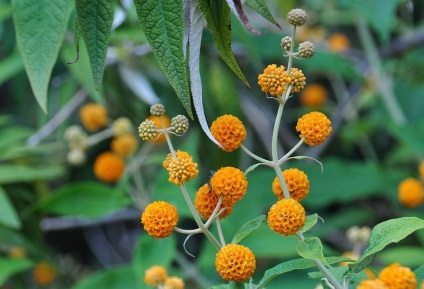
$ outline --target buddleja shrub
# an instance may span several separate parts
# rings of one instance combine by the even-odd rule
[[[416,274],[409,269],[398,264],[394,264],[384,269],[376,280],[366,280],[366,275],[362,273],[373,260],[376,254],[390,244],[399,241],[415,231],[424,227],[424,221],[414,217],[409,217],[389,220],[379,224],[364,238],[370,241],[363,254],[355,261],[349,258],[336,256],[324,256],[322,243],[318,237],[304,237],[305,233],[312,230],[318,219],[316,214],[307,216],[301,202],[309,195],[310,184],[306,174],[298,169],[280,170],[283,164],[293,158],[303,159],[308,156],[292,156],[301,145],[317,146],[326,141],[332,131],[331,122],[323,113],[314,111],[299,118],[296,126],[299,136],[299,142],[283,156],[278,155],[277,148],[278,132],[285,104],[306,86],[306,78],[302,71],[292,66],[293,57],[308,59],[314,55],[314,46],[310,41],[300,43],[296,52],[294,38],[297,27],[303,25],[307,18],[306,12],[300,9],[294,9],[288,13],[288,22],[293,26],[292,35],[283,38],[281,45],[288,60],[287,66],[272,64],[268,65],[258,77],[258,83],[270,101],[274,101],[278,108],[273,130],[271,149],[273,157],[269,160],[258,156],[243,145],[247,132],[243,123],[236,116],[226,115],[217,118],[212,124],[210,131],[219,144],[219,148],[229,152],[240,148],[257,162],[244,172],[237,168],[229,166],[220,168],[214,173],[209,182],[199,187],[194,202],[190,197],[185,184],[197,176],[199,172],[198,165],[187,152],[174,149],[169,134],[181,135],[188,130],[188,119],[181,115],[172,118],[170,128],[159,129],[154,122],[147,119],[139,125],[139,135],[144,140],[151,140],[158,137],[158,133],[165,136],[170,152],[163,162],[163,167],[168,171],[169,181],[179,187],[189,209],[199,228],[187,230],[178,227],[178,207],[163,201],[156,201],[147,206],[141,217],[141,221],[148,234],[155,238],[165,238],[171,235],[173,231],[190,236],[197,234],[204,234],[216,249],[215,268],[222,279],[228,281],[230,288],[245,288],[245,281],[248,288],[263,289],[270,280],[290,271],[316,267],[320,271],[309,275],[313,278],[319,278],[327,288],[348,288],[397,288],[414,289],[417,284]],[[231,214],[238,202],[246,196],[248,185],[247,173],[251,173],[259,165],[264,165],[275,171],[276,176],[272,184],[272,192],[279,198],[269,209],[267,215],[255,216],[238,230],[231,243],[227,243],[221,227],[221,220]],[[283,238],[294,234],[298,239],[296,250],[300,258],[283,262],[260,273],[263,277],[256,283],[251,278],[256,269],[256,259],[253,251],[238,243],[258,228],[262,222],[267,222],[268,226]],[[157,104],[151,108],[151,114],[161,117],[166,112],[163,106]],[[331,266],[344,260],[347,266],[336,269]],[[211,226],[217,226],[217,236],[211,232]],[[156,288],[175,288],[159,284]]]

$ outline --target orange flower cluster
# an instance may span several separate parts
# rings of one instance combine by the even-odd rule
[[[281,199],[270,208],[267,219],[268,225],[272,230],[279,234],[286,236],[294,234],[302,228],[305,222],[306,218],[305,211],[303,207],[300,203],[293,199]]]
[[[263,73],[258,76],[258,83],[260,86],[262,91],[268,93],[272,96],[280,96],[285,91],[287,84],[291,82],[290,76],[282,65],[278,67],[276,64],[271,64],[266,67]]]
[[[216,256],[216,262],[215,260],[216,269],[220,276],[224,279],[228,281],[242,282],[250,278],[254,272],[256,268],[256,261],[255,256],[252,251],[248,248],[244,246],[236,244],[228,244],[220,249]]]
[[[197,210],[202,217],[206,219],[209,219],[217,205],[219,200],[219,196],[213,192],[209,185],[210,184],[205,184],[197,190],[196,196],[194,201],[194,205]],[[219,215],[219,219],[222,219],[231,214],[233,210],[233,204],[226,204],[222,203],[219,209],[225,208],[225,210]]]
[[[244,174],[240,169],[232,167],[222,167],[213,175],[210,181],[212,187],[212,191],[219,196],[223,196],[223,204],[234,205],[235,203],[243,198],[247,190],[248,183],[246,178]]]
[[[107,122],[107,118],[108,116],[105,107],[99,104],[95,104],[91,103],[84,106],[80,109],[80,118],[83,125],[88,131],[95,131],[106,126]]]
[[[110,183],[114,183],[120,178],[123,173],[125,169],[125,164],[122,158],[111,152],[105,152],[99,155],[98,155],[94,163],[94,173],[97,178],[102,181]]]
[[[423,203],[424,199],[424,191],[422,185],[422,183],[418,180],[414,178],[407,178],[400,183],[398,187],[398,198],[401,204],[405,205],[404,206],[412,208],[417,207]]]
[[[384,282],[378,279],[374,279],[376,280],[364,280],[358,285],[356,289],[388,289],[390,288],[386,286]]]
[[[300,102],[303,106],[315,108],[321,106],[327,101],[328,95],[326,88],[320,84],[316,83],[312,83],[312,84],[307,85],[300,95]]]
[[[334,52],[342,52],[346,50],[350,47],[350,43],[349,38],[347,38],[344,34],[340,33],[334,33],[329,37],[327,41],[329,49]]]
[[[175,227],[178,221],[178,213],[177,209],[173,205],[163,201],[156,201],[149,204],[145,209],[141,217],[141,221],[144,225],[144,229],[146,230],[149,235],[155,238],[163,238],[167,237],[171,234]]]
[[[325,141],[332,131],[331,122],[323,113],[319,112],[313,112],[306,114],[299,119],[296,126],[296,130],[300,133],[299,137],[306,137],[305,143],[311,146],[315,146],[319,145]]]
[[[302,171],[295,168],[291,168],[293,169],[288,169],[282,172],[283,177],[287,185],[290,195],[290,197],[297,201],[301,201],[309,194],[310,184],[306,174]],[[272,190],[279,200],[283,199],[284,195],[280,185],[278,177],[275,178],[272,184]]]
[[[402,267],[399,263],[395,263],[387,267],[382,270],[379,275],[379,279],[385,283],[388,289],[415,289],[417,285],[416,274],[407,267]]]
[[[117,137],[112,140],[111,144],[111,148],[113,152],[122,157],[126,157],[131,155],[137,150],[138,146],[137,138],[134,135],[130,134],[125,134],[127,135],[122,135]]]
[[[36,284],[41,285],[46,285],[52,282],[57,276],[57,272],[54,267],[53,267],[49,264],[45,262],[39,262],[35,267],[33,273],[34,280]]]
[[[193,162],[192,157],[186,152],[177,150],[175,159],[170,153],[163,162],[163,167],[168,171],[169,177],[169,181],[181,187],[185,181],[186,182],[193,178],[196,178],[198,174],[197,164]]]
[[[164,267],[156,265],[154,265],[145,271],[144,280],[147,285],[161,288],[166,289],[184,289],[185,285],[184,282],[181,278],[174,276],[169,277],[167,271]]]
[[[167,278],[163,286],[163,289],[184,289],[185,285],[185,284],[183,280],[184,279],[175,276]]]
[[[233,151],[239,147],[246,137],[246,130],[243,124],[237,117],[230,115],[224,115],[217,118],[212,124],[210,129],[212,134],[219,143],[224,147],[225,151],[229,152]]]
[[[300,90],[304,88],[306,84],[306,78],[303,73],[301,69],[300,71],[298,68],[291,68],[289,76],[290,76],[290,85],[291,83],[293,87],[291,91],[294,92],[300,92]]]

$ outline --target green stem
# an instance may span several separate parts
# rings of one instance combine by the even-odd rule
[[[265,159],[258,156],[252,152],[242,144],[240,146],[244,152],[261,163],[268,166],[273,166],[273,163],[270,161]]]
[[[292,66],[293,56],[292,58],[294,47],[295,41],[294,43],[296,28],[296,26],[293,26],[291,40],[291,44],[290,48],[288,64],[287,68],[287,72],[290,72],[290,70]]]
[[[297,149],[298,148],[303,144],[306,139],[305,137],[302,137],[298,143],[288,152],[278,161],[279,166],[280,165],[290,157]]]
[[[222,245],[225,246],[226,244],[222,229],[221,225],[220,220],[219,218],[216,218],[216,223],[219,237]]]
[[[114,136],[114,131],[112,127],[109,127],[95,134],[90,136],[87,140],[87,144],[88,146],[92,146],[104,140],[113,136]]]

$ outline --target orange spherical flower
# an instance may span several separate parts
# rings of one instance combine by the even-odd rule
[[[378,279],[374,280],[364,280],[355,288],[358,289],[388,289],[390,288],[386,286],[384,282]]]
[[[115,138],[112,140],[111,147],[112,151],[122,157],[126,157],[131,155],[135,152],[138,147],[138,144],[137,139],[134,135],[130,134],[126,134],[128,135],[123,135]]]
[[[174,229],[178,221],[178,212],[175,206],[166,202],[162,201],[155,201],[147,206],[144,211],[141,217],[141,221],[144,225],[144,229],[146,230],[149,235],[155,238],[160,238],[162,239],[170,235]]]
[[[300,203],[293,199],[281,199],[271,207],[268,213],[267,221],[270,228],[277,233],[286,236],[294,234],[302,228],[305,222],[306,217],[304,208]]]
[[[219,196],[223,196],[223,204],[234,204],[243,198],[247,190],[248,183],[246,178],[244,174],[240,169],[232,167],[223,167],[218,170],[212,177],[210,181],[212,188],[213,192]]]
[[[278,68],[276,64],[271,64],[266,67],[263,73],[258,76],[258,82],[263,92],[267,92],[272,96],[278,96],[282,94],[285,90],[287,85],[291,80],[284,66],[279,66]]]
[[[197,191],[196,196],[194,201],[194,205],[197,210],[202,217],[206,219],[209,219],[215,209],[217,205],[219,200],[219,196],[213,192],[209,185],[210,184],[205,184]],[[227,204],[221,203],[220,210],[224,208],[226,209],[219,215],[219,219],[222,219],[232,213],[233,209],[233,204]]]
[[[422,180],[424,180],[424,161],[422,161],[419,166],[419,174]]]
[[[322,85],[317,83],[314,83],[307,85],[300,95],[300,102],[303,106],[316,108],[321,106],[327,101],[328,95],[326,88]]]
[[[84,106],[80,109],[80,118],[83,125],[87,130],[91,131],[95,131],[106,126],[107,122],[107,118],[108,116],[105,107],[99,104],[95,104],[91,103]]]
[[[181,151],[177,150],[175,159],[170,153],[163,162],[163,167],[168,171],[169,177],[169,181],[179,186],[182,186],[184,182],[188,182],[191,178],[196,178],[199,172],[197,168],[198,167],[197,163],[194,163],[191,156],[186,152]]]
[[[94,173],[97,178],[102,181],[112,183],[116,182],[120,178],[123,173],[125,169],[125,164],[122,158],[111,152],[105,152],[99,155],[98,155],[94,163]]]
[[[174,276],[167,278],[164,284],[163,289],[183,289],[185,288],[185,284],[182,278],[176,277],[177,276]]]
[[[382,270],[379,275],[379,279],[384,282],[388,289],[415,289],[417,285],[417,281],[415,273],[409,268],[401,266],[399,263],[395,263],[387,267]]]
[[[296,130],[300,133],[299,137],[306,137],[305,143],[311,146],[315,146],[319,145],[325,141],[332,131],[331,122],[323,113],[319,112],[313,112],[306,114],[299,118],[296,126]]]
[[[155,287],[163,284],[168,277],[166,269],[162,266],[154,265],[145,271],[144,280],[147,285],[151,286],[155,286]]]
[[[46,285],[52,282],[57,276],[57,272],[53,266],[45,262],[39,262],[35,267],[33,273],[34,280],[36,284],[41,285]]]
[[[237,117],[230,115],[224,115],[217,118],[212,124],[210,129],[212,134],[220,144],[224,147],[225,151],[229,152],[233,151],[239,147],[241,143],[245,140],[246,136],[246,130],[243,124]]]
[[[401,203],[405,206],[412,208],[416,207],[422,204],[424,200],[424,191],[422,185],[420,181],[414,178],[407,178],[400,183],[398,187],[398,198],[400,202]]]
[[[250,278],[254,272],[256,265],[256,261],[255,256],[252,251],[248,248],[244,246],[236,244],[228,244],[223,247],[219,250],[217,254],[215,263],[217,271],[222,278],[228,281],[242,282]]]
[[[171,122],[168,116],[164,115],[160,116],[150,116],[146,119],[153,121],[158,129],[169,128],[171,124]],[[163,133],[161,134],[159,132],[155,135],[157,136],[151,140],[149,140],[150,143],[155,144],[161,144],[166,142],[166,138],[164,134]],[[164,125],[164,127],[163,127],[161,122],[160,119],[161,119]]]
[[[290,76],[290,84],[293,86],[291,92],[298,92],[305,87],[306,83],[306,78],[303,73],[302,70],[297,69],[299,68],[291,68],[289,76]]]
[[[300,201],[304,199],[308,195],[310,187],[310,184],[306,174],[302,171],[295,168],[291,168],[293,169],[288,169],[282,172],[283,177],[287,185],[291,198],[296,199],[294,200]],[[282,190],[280,184],[278,177],[275,178],[272,184],[272,190],[279,200],[285,198]]]
[[[342,52],[346,50],[350,47],[350,42],[349,40],[344,34],[340,33],[334,33],[329,37],[327,41],[329,49],[334,52]]]

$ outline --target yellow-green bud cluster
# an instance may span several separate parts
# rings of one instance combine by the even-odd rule
[[[298,9],[292,9],[288,14],[287,19],[289,23],[295,26],[301,26],[306,23],[307,17],[307,13],[302,9]]]
[[[313,43],[309,41],[306,41],[299,44],[298,53],[299,51],[299,56],[303,58],[310,58],[314,55],[315,51],[315,47]]]
[[[138,129],[139,135],[140,136],[142,140],[151,140],[155,138],[156,136],[157,131],[157,127],[154,121],[146,119],[145,121],[144,121],[140,124]]]
[[[188,130],[189,124],[188,119],[183,115],[177,115],[171,119],[171,127],[174,132],[178,134],[183,134]]]
[[[286,37],[282,38],[281,42],[281,46],[284,50],[289,51],[291,47],[292,38],[289,36],[284,36]]]
[[[150,108],[150,114],[154,116],[160,116],[165,115],[166,111],[164,105],[160,104],[156,103],[158,104],[153,104]]]
[[[119,136],[126,135],[132,133],[133,129],[133,126],[131,122],[128,118],[124,117],[121,117],[117,119],[112,123],[112,126],[115,136]]]
[[[78,148],[83,150],[87,148],[87,135],[80,126],[76,125],[72,125],[66,129],[65,134],[64,133],[65,138],[68,143],[70,149],[74,149]]]

